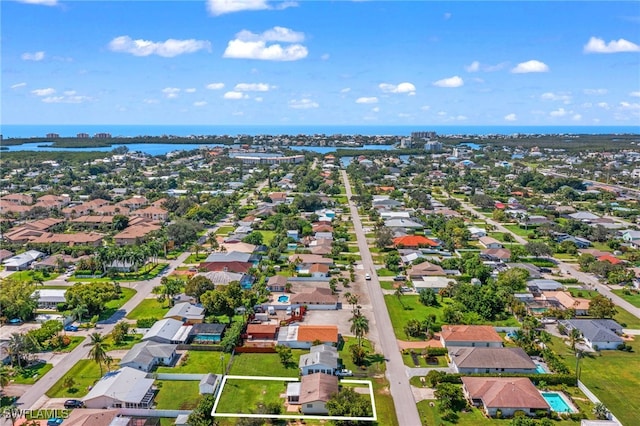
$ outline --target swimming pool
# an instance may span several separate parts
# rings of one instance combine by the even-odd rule
[[[287,303],[289,300],[289,296],[283,295],[282,295],[278,297],[278,302],[283,303]]]
[[[536,373],[539,374],[547,374],[547,372],[542,365],[538,364],[536,364]]]
[[[547,402],[550,406],[552,411],[563,413],[570,413],[574,411],[568,404],[560,393],[554,392],[543,392],[542,395]]]

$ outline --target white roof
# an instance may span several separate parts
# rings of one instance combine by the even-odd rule
[[[418,290],[423,288],[436,289],[446,288],[451,281],[456,281],[451,278],[447,277],[435,276],[424,276],[421,280],[417,280],[413,281],[414,287]]]
[[[191,319],[203,318],[204,308],[197,306],[187,302],[175,304],[167,313],[164,317],[167,318],[177,316],[184,318]]]
[[[45,302],[64,302],[66,301],[65,297],[66,289],[37,289],[32,295],[33,298],[38,293],[38,300]]]
[[[149,340],[155,337],[169,341],[185,341],[192,326],[184,326],[182,322],[171,318],[167,318],[162,320],[157,321],[145,335],[141,340]]]
[[[127,367],[122,368],[106,374],[96,383],[89,393],[82,399],[85,401],[105,396],[118,401],[134,403],[140,403],[144,397],[153,385],[154,380],[146,378],[146,372]]]

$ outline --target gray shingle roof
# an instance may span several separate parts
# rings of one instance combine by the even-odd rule
[[[615,321],[608,319],[573,319],[571,320],[561,320],[559,323],[563,325],[569,329],[576,328],[582,333],[583,337],[591,342],[618,342],[622,343],[624,340],[616,334],[616,332],[621,333],[623,328]]]

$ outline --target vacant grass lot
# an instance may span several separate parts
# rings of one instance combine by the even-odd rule
[[[80,398],[86,395],[89,391],[89,387],[94,385],[95,382],[101,378],[100,369],[97,363],[91,360],[86,359],[79,361],[57,382],[45,393],[51,398]],[[67,376],[73,378],[75,384],[70,389],[64,386]],[[112,369],[117,367],[119,360],[113,360]],[[106,369],[103,365],[102,373],[106,372]]]
[[[627,295],[623,293],[623,290],[612,290],[615,294],[622,298],[626,301],[632,304],[637,307],[640,307],[640,293],[632,293],[631,295]]]
[[[156,409],[192,410],[196,407],[201,398],[199,391],[199,381],[179,381],[159,380],[154,383],[159,387],[159,391],[155,398]]]
[[[215,233],[217,235],[226,235],[233,231],[235,228],[232,226],[223,226],[219,228],[218,229]]]
[[[442,313],[444,307],[452,303],[452,299],[446,298],[441,302],[440,306],[434,307],[428,307],[421,304],[417,295],[402,295],[399,300],[395,295],[384,295],[385,301],[397,339],[408,340],[425,340],[422,338],[408,338],[404,332],[403,328],[410,319],[424,320],[430,314],[435,314],[437,324],[443,324]],[[515,318],[511,317],[507,320],[491,322],[486,324],[500,326],[520,326]]]
[[[224,365],[225,368],[229,360],[230,355],[225,353],[212,351],[188,351],[182,358],[179,364],[174,367],[157,367],[157,373],[185,373],[200,374],[213,373],[220,374]]]
[[[145,299],[132,310],[126,317],[129,319],[137,320],[143,318],[156,318],[161,319],[168,312],[170,308],[163,303],[159,302],[155,297],[151,299]]]
[[[37,381],[49,371],[53,368],[53,365],[48,363],[40,363],[29,367],[23,368],[21,372],[11,378],[13,383],[18,384],[33,384]]]
[[[243,353],[234,355],[231,368],[229,374],[233,375],[250,376],[296,377],[299,375],[298,364],[300,356],[304,353],[308,353],[308,351],[298,350],[293,350],[293,358],[290,366],[286,367],[281,363],[278,354]]]
[[[269,246],[271,242],[275,237],[276,233],[277,232],[273,231],[259,230],[261,231],[256,231],[263,235],[263,244]]]
[[[375,353],[375,349],[370,341],[363,339],[362,341],[362,345],[369,354],[366,358],[364,365],[361,367],[354,364],[352,360],[350,346],[357,346],[357,339],[354,337],[344,337],[344,343],[339,350],[339,358],[345,368],[350,370],[357,374],[366,374],[371,377],[375,375],[384,373],[385,368],[384,357],[383,355]]]
[[[640,380],[640,358],[637,352],[640,345],[635,342],[631,344],[634,350],[633,352],[626,352],[614,350],[601,351],[596,354],[582,358],[580,362],[581,371],[580,379],[606,406],[623,424],[635,425],[638,419],[637,413],[640,413],[640,395],[637,391]],[[563,360],[572,373],[575,374],[576,364],[576,357],[569,347],[560,338],[552,337],[551,345],[553,349]]]
[[[122,291],[120,299],[111,300],[105,304],[105,309],[101,312],[99,316],[99,320],[105,320],[111,317],[115,313],[129,300],[136,294],[136,290],[131,289],[125,287],[121,288],[121,292]]]
[[[279,396],[286,392],[287,382],[266,380],[247,380],[229,379],[226,383],[219,401],[216,411],[222,413],[249,413],[255,410],[259,403],[278,403],[282,405],[284,412],[284,399]]]
[[[136,344],[140,342],[143,336],[142,334],[128,334],[119,344],[115,344],[111,334],[109,334],[105,341],[108,350],[121,350],[130,349]]]

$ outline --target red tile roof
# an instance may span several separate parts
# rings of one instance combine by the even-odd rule
[[[428,246],[435,247],[439,244],[430,239],[423,236],[417,235],[406,235],[408,236],[399,237],[394,239],[393,242],[395,246],[414,247]]]

